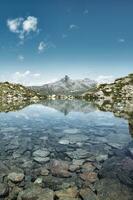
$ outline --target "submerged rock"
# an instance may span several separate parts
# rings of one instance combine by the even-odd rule
[[[90,153],[86,150],[82,149],[77,149],[76,151],[68,152],[65,153],[72,159],[77,159],[77,160],[90,157]]]
[[[96,169],[95,165],[92,164],[94,163],[88,162],[87,162],[83,164],[82,167],[82,171],[87,172],[92,172]]]
[[[63,133],[68,134],[75,134],[79,132],[80,130],[75,128],[71,128],[69,129],[65,129],[63,132]]]
[[[48,156],[49,156],[50,152],[46,149],[40,149],[33,152],[33,154],[34,157],[44,157],[44,158]]]
[[[70,187],[70,188],[62,190],[56,191],[55,194],[56,197],[63,200],[63,199],[72,198],[77,198],[78,196],[78,191],[77,187]]]
[[[47,162],[51,159],[48,157],[50,154],[50,152],[46,149],[40,149],[33,152],[33,160],[39,163]]]
[[[33,160],[39,163],[44,163],[49,161],[51,159],[48,157],[36,157],[32,158],[35,159]]]
[[[1,183],[0,184],[0,198],[2,198],[6,196],[8,196],[9,192],[9,186],[7,184]]]
[[[85,181],[90,181],[88,182],[92,183],[96,182],[97,178],[97,173],[93,172],[82,172],[84,173],[80,174],[80,178]]]
[[[52,190],[48,189],[43,189],[40,187],[36,185],[29,187],[28,189],[24,190],[23,191],[19,193],[17,200],[53,200],[54,196],[54,194]]]
[[[49,170],[44,167],[42,167],[41,170],[40,174],[43,176],[47,176],[49,174]]]
[[[133,186],[133,161],[130,157],[126,157],[125,154],[124,155],[116,156],[118,157],[113,157],[110,159],[106,160],[104,164],[103,165],[102,169],[99,171],[99,175],[103,178],[113,178],[117,179],[122,182],[122,183],[131,187]]]
[[[38,177],[35,181],[34,184],[36,184],[41,185],[43,181],[43,178],[42,177]]]
[[[80,190],[80,196],[81,196],[83,200],[98,200],[98,198],[94,192],[89,188],[84,188]]]
[[[22,190],[22,188],[16,186],[14,187],[13,188],[10,192],[8,198],[10,200],[16,200],[18,195]]]
[[[71,175],[71,173],[67,170],[69,170],[69,166],[68,162],[60,160],[53,160],[52,162],[51,160],[50,166],[50,170],[52,174],[52,175],[62,177],[70,177]]]
[[[61,144],[76,144],[77,143],[80,147],[80,143],[83,142],[87,141],[87,140],[90,138],[85,135],[77,134],[71,134],[73,135],[68,135],[62,138],[59,142]]]
[[[132,200],[133,196],[133,192],[132,189],[130,189],[126,186],[122,184],[117,180],[116,179],[112,179],[104,178],[105,179],[101,179],[99,182],[98,181],[96,185],[97,195],[99,200],[118,200],[116,199],[125,200]]]
[[[10,180],[15,183],[20,182],[24,179],[24,175],[25,174],[21,173],[11,172],[13,173],[9,173],[8,178]]]

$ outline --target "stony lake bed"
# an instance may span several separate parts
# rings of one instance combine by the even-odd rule
[[[54,200],[52,199],[66,200],[133,200],[133,144],[132,140],[133,126],[130,121],[123,118],[115,117],[113,113],[100,111],[97,107],[92,104],[85,101],[76,100],[68,101],[59,100],[57,101],[45,101],[41,103],[27,106],[15,111],[5,112],[0,112],[0,199],[13,200]]]

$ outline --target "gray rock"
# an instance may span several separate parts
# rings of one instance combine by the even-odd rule
[[[53,200],[54,196],[54,194],[52,190],[48,189],[43,189],[37,185],[34,185],[25,190],[19,193],[17,200]]]
[[[116,157],[112,157],[112,158],[105,161],[102,168],[99,172],[99,175],[104,178],[112,178],[120,180],[122,183],[131,187],[133,186],[133,179],[132,175],[133,169],[133,161],[130,157],[126,157],[124,153],[123,155],[119,155]]]
[[[47,176],[49,174],[49,170],[44,167],[42,167],[41,170],[40,174],[43,176]]]
[[[80,192],[80,196],[81,196],[83,200],[98,200],[97,196],[96,195],[92,190],[88,188],[83,188],[85,189],[81,189]]]
[[[11,172],[10,174],[9,172],[8,179],[15,183],[20,182],[24,179],[24,174],[22,173]]]
[[[77,187],[71,187],[63,190],[60,190],[55,192],[55,196],[59,199],[63,200],[64,199],[69,199],[73,198],[71,199],[79,197],[78,196],[78,192]]]
[[[88,151],[83,149],[77,149],[76,151],[68,152],[65,153],[72,159],[78,159],[78,160],[83,158],[87,158],[91,156],[90,155]]]
[[[79,146],[81,142],[84,142],[88,140],[90,138],[85,135],[77,134],[71,134],[73,135],[68,135],[62,138],[59,142],[61,144],[76,144],[76,142]]]
[[[83,164],[82,167],[82,171],[85,172],[92,172],[96,169],[95,164],[94,166],[92,162],[87,162]]]
[[[70,177],[71,175],[71,173],[67,170],[69,170],[69,166],[68,162],[60,160],[53,160],[52,162],[51,160],[50,166],[50,170],[52,174],[52,175],[62,177]]]
[[[114,179],[109,179],[103,178],[105,179],[101,179],[99,182],[98,181],[96,185],[97,195],[99,200],[114,200],[118,199],[123,200],[131,200],[133,196],[133,192],[132,189],[130,189],[124,185],[119,182],[118,180]]]
[[[51,159],[48,157],[50,154],[50,152],[46,149],[40,149],[33,152],[33,160],[39,163],[44,163],[49,161]]]
[[[1,183],[0,184],[0,198],[7,196],[8,196],[9,192],[9,188],[7,184]]]
[[[48,157],[36,157],[32,158],[35,159],[33,160],[39,163],[44,163],[49,161],[51,159]]]
[[[33,152],[33,154],[34,157],[41,157],[45,158],[45,157],[49,156],[50,152],[46,149],[40,149]]]

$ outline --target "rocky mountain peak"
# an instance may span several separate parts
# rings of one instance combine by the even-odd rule
[[[62,79],[60,80],[66,83],[69,82],[70,78],[68,75],[64,75],[66,76]]]

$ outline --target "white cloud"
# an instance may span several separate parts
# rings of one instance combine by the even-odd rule
[[[44,43],[46,42],[42,41],[41,41],[38,46],[38,52],[41,53],[51,48],[56,48],[56,45],[51,42]]]
[[[97,77],[96,80],[98,83],[109,83],[113,82],[115,78],[113,77],[115,76],[109,75],[101,75]]]
[[[38,73],[33,74],[34,77],[40,77],[40,74]]]
[[[35,32],[37,30],[37,26],[38,22],[37,18],[32,16],[28,16],[30,17],[27,17],[27,19],[23,21],[23,31],[28,33],[32,31]]]
[[[18,60],[22,61],[20,62],[24,61],[24,56],[22,55],[18,55]]]
[[[76,30],[80,27],[76,26],[78,25],[72,24],[70,25],[69,26],[69,30]]]
[[[13,20],[9,19],[7,21],[7,26],[8,26],[10,31],[14,33],[19,33],[19,29],[21,24],[23,20],[23,18],[18,18],[14,19],[11,19]]]
[[[120,43],[124,43],[125,41],[125,39],[123,38],[121,38],[117,41]]]
[[[47,44],[42,41],[39,43],[38,50],[38,52],[41,53],[45,51],[48,47]]]
[[[44,77],[42,74],[42,78],[40,73],[34,73],[28,70],[27,70],[23,72],[21,72],[17,71],[17,72],[10,74],[0,75],[0,81],[3,82],[8,81],[12,83],[18,83],[26,86],[35,85],[40,85],[44,84]]]
[[[25,40],[23,39],[32,32],[38,32],[38,19],[36,17],[32,16],[28,16],[26,19],[22,18],[10,19],[7,20],[7,25],[9,29],[12,33],[16,33],[21,40]]]

